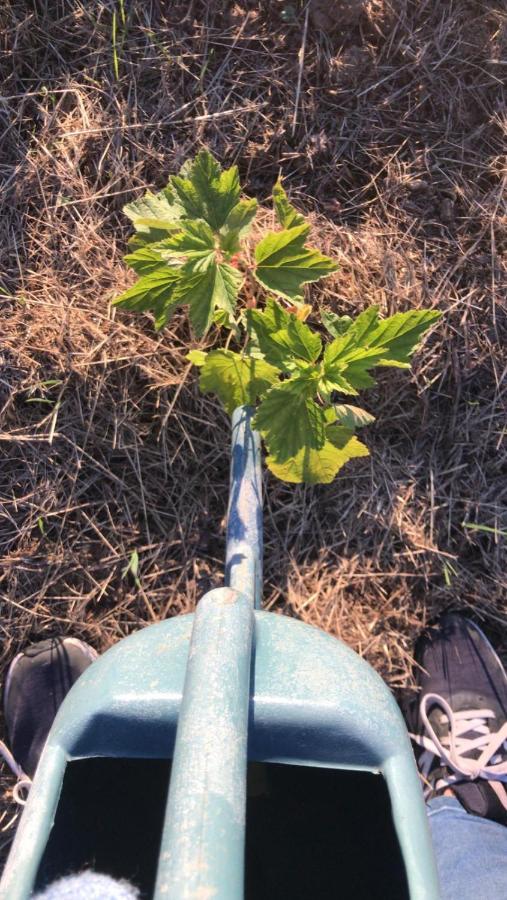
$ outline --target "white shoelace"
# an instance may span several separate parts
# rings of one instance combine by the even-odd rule
[[[20,805],[25,805],[27,799],[26,795],[32,783],[32,781],[18,764],[14,758],[11,752],[3,741],[0,741],[0,754],[3,758],[11,770],[16,776],[18,780],[13,789],[13,797],[16,803]]]
[[[507,792],[499,782],[507,782],[507,722],[496,732],[492,732],[488,720],[495,719],[495,713],[489,709],[476,709],[453,712],[446,700],[437,694],[425,694],[421,701],[420,713],[427,735],[411,735],[412,739],[425,750],[419,761],[420,770],[427,786],[425,793],[451,785],[463,779],[472,780],[481,778],[488,780],[503,806],[507,809]],[[436,706],[442,710],[442,723],[448,725],[448,733],[442,738],[437,737],[428,715],[428,708]],[[451,771],[450,775],[442,778],[433,786],[429,786],[428,777],[436,755]],[[471,758],[469,753],[479,751],[477,758]]]

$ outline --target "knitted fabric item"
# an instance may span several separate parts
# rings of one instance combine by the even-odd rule
[[[118,881],[106,875],[90,872],[84,872],[62,878],[48,886],[44,891],[35,895],[33,900],[139,900],[140,895],[136,888],[125,881]]]

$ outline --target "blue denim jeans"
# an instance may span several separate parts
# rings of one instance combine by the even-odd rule
[[[438,797],[428,802],[428,815],[441,884],[442,900],[481,900],[485,898],[507,898],[507,828],[489,820],[468,814],[456,798]]]
[[[442,900],[507,900],[507,828],[488,820],[468,814],[456,799],[441,797],[429,801],[428,814],[441,884]],[[35,900],[108,900],[134,900],[138,895],[136,890],[129,885],[92,872],[86,872],[61,879],[36,896]]]

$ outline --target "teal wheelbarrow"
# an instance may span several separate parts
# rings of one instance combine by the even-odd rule
[[[238,900],[242,898],[337,897],[438,900],[439,889],[422,793],[405,725],[388,687],[368,664],[337,639],[296,620],[260,610],[262,591],[262,489],[259,438],[250,425],[251,409],[243,407],[233,414],[231,483],[228,514],[225,587],[208,592],[199,602],[196,612],[152,625],[119,642],[89,667],[66,696],[49,734],[1,881],[1,898],[23,900],[52,880],[84,866],[137,880],[144,897],[175,900]]]

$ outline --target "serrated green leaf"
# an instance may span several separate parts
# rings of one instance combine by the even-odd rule
[[[182,266],[182,273],[185,277],[197,274],[198,273],[202,273],[215,265],[217,258],[215,252],[200,253],[198,252],[193,255],[189,254]]]
[[[295,208],[289,201],[286,193],[280,181],[277,181],[273,188],[272,196],[276,215],[278,220],[282,227],[288,229],[299,226],[305,225],[307,233],[309,229],[305,222],[304,216],[297,212]]]
[[[184,170],[185,176],[196,181],[204,190],[210,182],[220,177],[222,169],[219,163],[208,149],[200,150],[194,160],[187,161],[184,165]]]
[[[330,335],[335,338],[345,334],[353,323],[352,317],[346,315],[340,316],[331,311],[323,311],[321,315],[322,323]]]
[[[223,171],[218,163],[207,150],[202,150],[191,164],[186,166],[184,173],[171,178],[171,184],[188,217],[195,219],[204,219],[213,230],[217,231],[223,226],[232,210],[239,200],[240,188],[238,172],[236,165]]]
[[[327,349],[327,361],[352,359],[362,357],[368,350],[372,357],[377,353],[381,362],[372,364],[408,366],[410,358],[425,330],[440,317],[440,313],[432,310],[414,310],[396,314],[383,320],[379,320],[377,307],[373,306],[364,311],[347,330],[345,334],[333,342]],[[358,350],[365,351],[359,354]]]
[[[297,313],[288,312],[282,308],[278,302],[272,298],[268,298],[265,310],[247,310],[246,316],[247,322],[247,328],[251,341],[270,362],[287,372],[292,372],[297,368],[301,368],[300,360],[312,363],[317,360],[322,349],[321,336],[314,332],[298,317]]]
[[[176,307],[177,306],[168,304],[166,305],[160,303],[155,306],[154,311],[154,323],[155,331],[158,332],[162,330],[168,323]]]
[[[168,305],[172,307],[179,301],[174,301],[174,292],[181,276],[181,270],[173,269],[162,263],[158,268],[143,276],[130,288],[114,299],[113,305],[122,306],[129,310],[140,312],[162,307]]]
[[[184,267],[182,276],[174,292],[174,298],[177,303],[189,304],[189,317],[197,334],[202,335],[208,330],[212,322],[214,309],[218,307],[233,315],[237,296],[243,280],[241,273],[229,265],[213,261],[201,269],[188,274]]]
[[[189,351],[186,355],[186,358],[194,365],[200,367],[204,365],[207,359],[208,353],[197,349]]]
[[[324,354],[324,373],[319,387],[323,392],[336,391],[354,395],[358,393],[357,389],[371,387],[375,382],[367,371],[379,363],[381,356],[378,350],[374,348],[363,348],[352,345],[341,350],[337,347],[343,339],[339,338],[326,347]]]
[[[139,219],[137,224],[139,230],[129,239],[128,243],[134,250],[140,247],[158,243],[180,228],[180,223],[165,223],[161,221],[146,219]]]
[[[370,347],[370,339],[377,326],[378,320],[378,306],[371,306],[366,309],[354,320],[351,328],[346,332],[349,339],[354,341],[356,345]]]
[[[408,366],[412,355],[423,334],[441,315],[439,311],[423,309],[399,313],[379,322],[374,332],[369,337],[369,347],[383,347],[383,356],[379,364],[383,366],[399,365]]]
[[[130,267],[140,276],[149,274],[154,271],[159,269],[164,265],[164,261],[159,250],[156,250],[154,244],[147,244],[138,248],[135,252],[125,255],[124,260],[129,267]]]
[[[263,354],[269,362],[288,371],[285,367],[285,361],[287,357],[285,349],[271,340],[271,335],[287,326],[293,316],[284,310],[277,301],[272,298],[267,299],[265,310],[251,309],[246,310],[246,325],[249,338],[249,348],[255,348],[255,352]]]
[[[275,476],[284,481],[292,483],[325,484],[332,482],[339,470],[350,460],[354,458],[367,456],[369,452],[366,446],[359,441],[349,430],[340,426],[332,426],[327,429],[325,442],[321,448],[302,447],[297,454],[281,463],[274,456],[267,456],[266,463]]]
[[[194,255],[190,252],[184,265],[175,268],[159,260],[159,266],[145,272],[133,286],[114,301],[115,305],[122,305],[128,309],[138,311],[154,310],[157,330],[167,322],[175,306],[188,304],[190,319],[197,333],[202,335],[209,328],[215,308],[221,308],[233,319],[237,296],[244,277],[239,271],[225,263],[217,263],[213,252],[196,250]],[[188,247],[191,241],[197,246],[202,233],[201,229],[182,233],[181,241]],[[135,253],[136,257],[146,253],[146,248]]]
[[[350,359],[355,358],[360,354],[369,350],[370,346],[369,337],[374,333],[378,319],[378,308],[373,306],[361,313],[353,322],[346,331],[335,338],[326,348],[324,358],[325,365],[329,366],[339,362],[343,364]],[[380,358],[378,351],[372,350],[370,356],[376,355]]]
[[[265,306],[263,310],[256,309],[247,311],[247,317],[251,323],[253,328],[267,335],[286,327],[291,320],[292,314],[283,308],[278,301],[268,296]]]
[[[378,364],[378,359],[375,355],[361,359],[357,359],[348,363],[344,371],[343,378],[356,390],[352,391],[343,391],[346,393],[357,393],[358,390],[373,387],[375,383],[375,379],[369,374],[369,369]]]
[[[235,307],[238,294],[243,282],[244,278],[241,272],[226,263],[219,263],[217,266],[217,276],[215,286],[215,302],[218,307],[230,315],[234,316]]]
[[[142,197],[124,206],[123,211],[132,222],[140,238],[144,243],[157,241],[161,239],[177,227],[184,211],[182,207],[176,200],[172,191],[167,187],[155,195],[150,190]]]
[[[225,253],[232,254],[238,253],[241,248],[240,242],[247,236],[249,231],[257,210],[257,201],[254,199],[240,200],[229,214],[219,233],[220,244],[221,248]]]
[[[176,302],[183,305],[188,304],[190,320],[197,335],[202,336],[210,327],[215,306],[213,297],[215,281],[215,271],[209,267],[202,271],[188,275],[181,280],[176,296]]]
[[[259,405],[253,425],[261,434],[271,455],[280,463],[297,454],[303,448],[321,449],[325,440],[325,419],[323,411],[311,398],[315,388],[314,382],[301,378],[294,378],[270,390]]]
[[[397,314],[385,320],[378,320],[378,307],[371,307],[363,312],[344,333],[326,347],[324,354],[324,379],[329,384],[336,383],[336,390],[344,390],[338,384],[344,379],[355,389],[371,387],[375,382],[368,371],[374,367],[380,365],[408,368],[409,360],[423,332],[439,317],[439,313],[428,310],[420,310]]]
[[[338,372],[331,371],[328,376],[321,377],[318,384],[318,390],[324,399],[329,401],[333,393],[337,392],[355,396],[359,393],[351,382]]]
[[[302,285],[315,281],[334,272],[337,267],[333,261],[317,251],[304,246],[304,240],[308,229],[303,225],[279,232],[270,232],[260,242],[255,249],[256,265],[254,273],[258,281],[269,290],[289,299],[295,300],[303,298]]]
[[[229,350],[219,349],[208,353],[201,371],[200,382],[200,388],[205,393],[211,392],[217,395],[228,412],[232,413],[238,406],[255,404],[257,398],[261,396],[278,380],[279,371],[265,361],[244,356]]]
[[[375,417],[365,410],[355,406],[346,404],[334,405],[334,411],[336,418],[340,424],[352,431],[367,426],[375,421]]]
[[[286,362],[291,361],[294,356],[311,363],[315,362],[318,358],[322,350],[322,343],[319,335],[294,316],[292,316],[286,327],[274,332],[270,336],[270,340],[288,352]]]
[[[357,360],[370,359],[374,361],[368,364],[373,367],[381,357],[381,349],[358,345],[348,333],[343,336],[336,339],[326,346],[323,359],[326,372],[335,367],[338,371],[340,366],[343,370],[348,364]]]
[[[207,223],[202,220],[186,220],[182,225],[179,231],[163,241],[163,249],[172,250],[189,258],[194,258],[200,255],[207,255],[214,251],[215,247],[215,240],[213,232]]]

